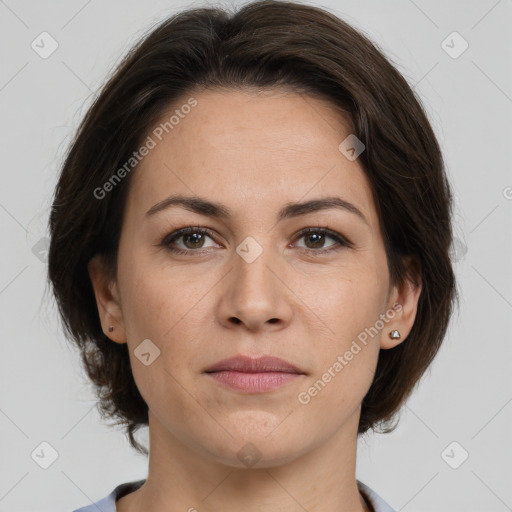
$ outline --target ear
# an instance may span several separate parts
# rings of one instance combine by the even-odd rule
[[[389,349],[394,347],[403,342],[407,337],[412,329],[416,316],[419,298],[422,289],[421,270],[421,266],[417,258],[413,256],[404,256],[404,263],[406,270],[406,276],[402,285],[392,287],[389,294],[388,305],[388,310],[392,308],[395,312],[394,318],[388,323],[381,339],[380,347],[383,349]],[[393,339],[389,337],[389,331],[398,330],[400,334],[400,339]]]
[[[96,255],[88,262],[88,270],[96,300],[100,319],[104,333],[113,341],[121,344],[126,342],[126,335],[118,288],[116,280],[109,277],[106,271],[104,263],[100,255]],[[113,326],[113,331],[109,332],[109,326]]]

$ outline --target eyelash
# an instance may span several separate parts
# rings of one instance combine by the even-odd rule
[[[310,227],[302,230],[296,235],[295,240],[298,240],[313,233],[327,236],[335,240],[337,243],[325,249],[316,249],[300,248],[306,251],[318,254],[324,254],[333,251],[339,250],[344,247],[350,248],[354,246],[350,241],[336,232],[326,228],[316,228]],[[197,233],[207,235],[211,238],[214,239],[210,231],[206,228],[189,226],[175,231],[164,237],[160,245],[165,247],[168,250],[177,254],[188,254],[202,251],[199,249],[186,249],[173,248],[170,244],[186,234]]]

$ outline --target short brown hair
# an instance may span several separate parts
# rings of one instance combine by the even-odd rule
[[[440,148],[419,99],[403,77],[369,38],[326,10],[289,1],[265,0],[247,4],[232,14],[220,8],[193,8],[168,18],[143,38],[126,56],[85,115],[64,162],[54,196],[50,218],[49,277],[65,329],[79,348],[87,374],[94,384],[103,418],[117,418],[125,427],[131,445],[143,454],[149,452],[133,438],[137,428],[148,424],[148,407],[137,389],[131,370],[127,345],[111,342],[102,330],[87,265],[94,254],[102,255],[113,277],[116,273],[117,251],[131,173],[100,201],[94,194],[130,157],[168,105],[194,88],[264,88],[287,87],[307,95],[327,98],[334,108],[341,110],[366,149],[358,158],[370,182],[383,233],[391,284],[400,284],[407,278],[414,280],[405,267],[403,257],[410,254],[420,262],[422,287],[415,322],[407,340],[390,349],[381,350],[373,383],[363,400],[358,434],[381,425],[387,433],[395,428],[391,421],[435,357],[445,335],[457,294],[450,253],[452,238],[452,199]]]

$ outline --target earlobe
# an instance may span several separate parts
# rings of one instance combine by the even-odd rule
[[[103,332],[113,341],[119,343],[126,343],[126,338],[123,318],[119,293],[117,283],[108,275],[103,261],[99,255],[95,255],[88,263],[88,270],[95,297]]]
[[[387,324],[386,331],[382,337],[380,345],[382,349],[390,349],[405,341],[413,327],[417,312],[418,304],[422,288],[421,275],[421,268],[417,259],[410,256],[405,258],[404,263],[407,269],[406,276],[403,283],[399,286],[393,286],[389,299],[388,308],[392,308],[395,312],[393,319]]]

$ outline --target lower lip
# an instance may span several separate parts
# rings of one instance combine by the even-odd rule
[[[302,374],[283,372],[273,372],[251,373],[235,371],[220,371],[207,374],[220,383],[230,388],[249,393],[260,393],[273,390],[299,378]]]

